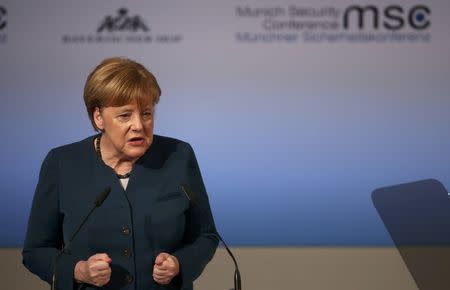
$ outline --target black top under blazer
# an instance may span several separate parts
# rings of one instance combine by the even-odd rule
[[[134,289],[138,290],[161,289],[192,289],[193,282],[201,273],[214,254],[218,243],[215,227],[207,195],[193,150],[189,144],[179,140],[155,135],[152,144],[145,154],[135,163],[126,190],[121,185],[113,170],[102,161],[94,149],[93,136],[79,142],[52,149],[43,162],[32,206],[23,252],[23,263],[30,271],[51,284],[57,253],[68,241],[80,223],[92,207],[96,198],[109,185],[112,190],[102,206],[96,209],[69,247],[67,252],[62,254],[57,265],[57,288],[65,290],[80,287],[74,280],[73,275],[75,264],[81,260],[86,260],[92,255],[98,253],[107,253],[111,258],[112,273],[110,282],[101,288],[106,289]],[[177,257],[180,264],[180,274],[168,285],[159,285],[152,278],[153,267],[156,256],[162,252],[167,252]],[[197,195],[193,204],[181,189],[181,185],[186,185]],[[81,285],[82,289],[99,289],[91,285]]]

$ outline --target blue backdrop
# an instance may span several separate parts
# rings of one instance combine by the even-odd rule
[[[50,148],[79,140],[93,134],[82,100],[84,82],[89,72],[105,57],[124,56],[137,60],[149,68],[159,80],[163,93],[157,109],[156,133],[182,139],[191,143],[197,155],[208,191],[218,229],[231,245],[390,245],[391,241],[371,202],[370,194],[377,187],[433,177],[450,186],[450,81],[449,2],[445,0],[420,2],[403,0],[393,4],[387,1],[362,2],[355,8],[350,1],[259,1],[126,1],[38,1],[0,1],[0,129],[2,134],[0,172],[0,247],[21,247],[41,161]],[[139,19],[133,26],[129,19]]]

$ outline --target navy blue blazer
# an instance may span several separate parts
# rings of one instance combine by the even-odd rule
[[[97,208],[71,244],[67,252],[62,255],[57,264],[57,289],[73,289],[77,286],[73,278],[75,264],[81,260],[86,260],[92,255],[98,253],[107,253],[111,258],[112,273],[110,282],[101,288],[108,289],[135,289],[139,290],[160,289],[192,289],[192,283],[201,273],[214,254],[218,243],[215,227],[202,177],[193,150],[189,144],[175,139],[155,135],[152,144],[145,154],[134,164],[126,191],[121,185],[113,170],[103,163],[95,151],[93,144],[93,136],[79,142],[52,149],[43,162],[32,206],[23,252],[23,263],[30,271],[51,284],[56,254],[68,241],[85,215],[89,212],[97,196],[108,186],[112,188],[111,193],[100,208]],[[177,257],[180,264],[180,274],[168,285],[159,285],[151,278],[155,257],[162,252],[167,252]],[[196,193],[196,201],[193,205],[181,189],[181,185],[186,185]],[[81,285],[86,289],[98,289],[90,285]]]

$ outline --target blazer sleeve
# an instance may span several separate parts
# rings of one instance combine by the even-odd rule
[[[179,279],[181,283],[181,289],[189,286],[200,275],[207,264],[213,257],[217,247],[218,243],[217,233],[210,207],[208,198],[199,167],[192,147],[186,143],[185,152],[188,158],[186,177],[186,184],[195,194],[194,201],[191,201],[191,205],[186,215],[185,246],[172,253],[178,259],[180,266],[180,270]]]
[[[58,174],[59,169],[55,150],[53,149],[48,154],[44,160],[40,171],[38,184],[36,188],[28,223],[28,227],[22,253],[23,261],[25,267],[48,283],[52,283],[55,266],[55,260],[59,251],[63,246],[63,234],[62,229],[63,215],[59,209]],[[56,283],[57,289],[74,289],[74,284],[73,272],[75,265],[80,259],[64,252],[59,258],[56,266],[57,272]]]

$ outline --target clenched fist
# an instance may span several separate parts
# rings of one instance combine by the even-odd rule
[[[99,254],[92,255],[87,261],[79,261],[76,265],[74,271],[74,277],[78,282],[87,283],[99,287],[103,286],[109,282],[111,275],[111,271],[110,264],[112,260],[107,254],[103,253]]]
[[[176,257],[171,255],[167,253],[161,253],[155,258],[155,263],[153,269],[153,277],[156,282],[160,284],[169,284],[175,276],[179,274],[179,263]]]

